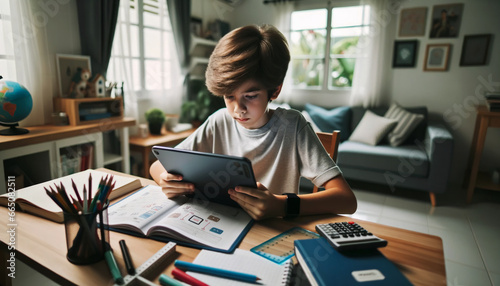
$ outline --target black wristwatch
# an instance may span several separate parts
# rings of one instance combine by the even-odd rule
[[[285,193],[286,196],[287,194],[286,210],[286,214],[284,218],[287,219],[291,219],[297,217],[300,213],[300,199],[297,194],[293,193]]]

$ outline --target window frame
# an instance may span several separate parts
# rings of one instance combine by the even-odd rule
[[[167,93],[175,88],[171,79],[169,84],[162,81],[160,87],[156,89],[150,89],[146,88],[148,84],[147,81],[147,61],[157,61],[159,65],[162,74],[173,74],[175,71],[175,62],[173,58],[168,56],[165,51],[168,40],[163,38],[170,33],[173,37],[173,31],[169,21],[170,21],[166,2],[162,2],[158,1],[158,7],[160,26],[154,26],[146,23],[144,15],[145,11],[145,6],[149,6],[151,1],[145,0],[134,0],[129,3],[135,8],[129,7],[138,21],[129,23],[131,27],[136,27],[138,43],[136,48],[138,55],[133,55],[131,51],[129,55],[118,54],[116,55],[112,54],[112,58],[117,59],[124,59],[131,62],[137,61],[139,65],[138,78],[139,76],[139,87],[137,90],[135,82],[130,86],[136,94],[139,100],[147,99]],[[159,42],[160,57],[147,56],[145,39],[146,29],[157,31],[160,33],[161,40]],[[119,17],[118,19],[117,26],[122,24]],[[167,72],[170,66],[170,72]],[[162,13],[161,9],[165,9]]]
[[[317,87],[300,87],[293,85],[292,80],[290,80],[292,91],[304,91],[321,92],[344,91],[350,91],[353,87],[338,87],[330,86],[331,79],[330,76],[330,65],[332,60],[340,57],[331,54],[332,30],[332,9],[337,8],[357,6],[362,6],[361,1],[350,1],[347,0],[335,2],[331,1],[325,2],[323,1],[297,2],[293,11],[293,12],[317,9],[327,9],[327,20],[325,42],[324,58],[305,56],[301,55],[297,56],[291,55],[291,60],[300,59],[322,59],[324,66],[322,72],[323,79],[321,85]],[[370,27],[370,23],[364,23],[359,26],[350,26],[353,27],[358,27],[362,29],[366,27]],[[349,58],[359,58],[363,56],[359,54],[353,56],[349,56]],[[290,25],[289,38],[292,32],[300,30],[292,30]]]

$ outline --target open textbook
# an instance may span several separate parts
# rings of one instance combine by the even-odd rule
[[[209,249],[224,252],[232,252],[251,227],[253,220],[243,209],[192,198],[181,197],[174,200],[168,199],[158,186],[150,185],[108,207],[108,222],[110,229],[139,236],[143,236],[162,241],[174,241],[180,244],[187,245],[192,247]]]
[[[83,195],[84,184],[87,188],[90,173],[92,177],[92,198],[97,191],[100,179],[110,175],[110,173],[89,169],[87,170],[31,186],[7,193],[0,196],[0,205],[9,206],[9,201],[15,200],[17,210],[33,214],[63,224],[64,218],[62,209],[48,196],[44,188],[55,188],[55,184],[59,185],[63,183],[68,195],[76,196],[72,186],[72,180],[74,181],[80,195]],[[109,197],[110,200],[117,198],[132,191],[139,189],[142,185],[139,178],[115,175],[113,174],[115,185]]]

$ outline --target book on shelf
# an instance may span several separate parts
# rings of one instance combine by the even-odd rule
[[[72,180],[74,181],[79,191],[79,195],[83,195],[83,187],[88,185],[89,174],[92,176],[92,197],[97,192],[99,181],[110,174],[105,172],[90,169],[42,183],[17,190],[12,193],[8,193],[0,195],[0,205],[5,206],[9,206],[9,198],[11,199],[14,194],[15,197],[16,209],[28,213],[38,216],[60,223],[64,222],[63,210],[47,195],[44,188],[50,188],[55,189],[55,184],[60,185],[61,183],[64,185],[68,195],[76,196],[72,186]],[[114,175],[115,186],[109,197],[110,200],[117,198],[142,187],[139,178]]]
[[[291,259],[281,264],[276,263],[247,250],[237,249],[231,254],[222,253],[206,250],[202,250],[195,259],[193,263],[200,265],[212,267],[232,271],[245,273],[255,275],[260,279],[257,285],[267,285],[271,286],[278,285],[289,285],[292,277],[293,264]],[[186,271],[189,275],[209,285],[227,286],[246,285],[256,285],[248,282],[243,282],[232,279],[224,278],[190,271]]]
[[[250,228],[253,222],[251,218],[243,209],[214,203],[196,197],[192,198],[182,197],[169,200],[158,186],[149,185],[111,205],[108,209],[108,224],[111,230],[162,241],[173,241],[179,244],[197,248],[209,249],[224,252],[232,252],[243,238]]]
[[[374,249],[340,252],[336,250],[323,238],[300,240],[295,240],[295,254],[298,262],[302,268],[311,285],[385,285],[412,285],[412,283],[401,273],[399,269],[378,250]]]

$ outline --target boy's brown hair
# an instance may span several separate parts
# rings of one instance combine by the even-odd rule
[[[223,37],[216,46],[210,58],[206,74],[206,85],[210,92],[218,96],[230,95],[234,90],[246,80],[253,79],[261,83],[268,90],[269,98],[279,85],[283,83],[288,67],[290,59],[290,55],[286,39],[280,31],[271,25],[256,26],[258,25],[250,25],[235,29]]]

